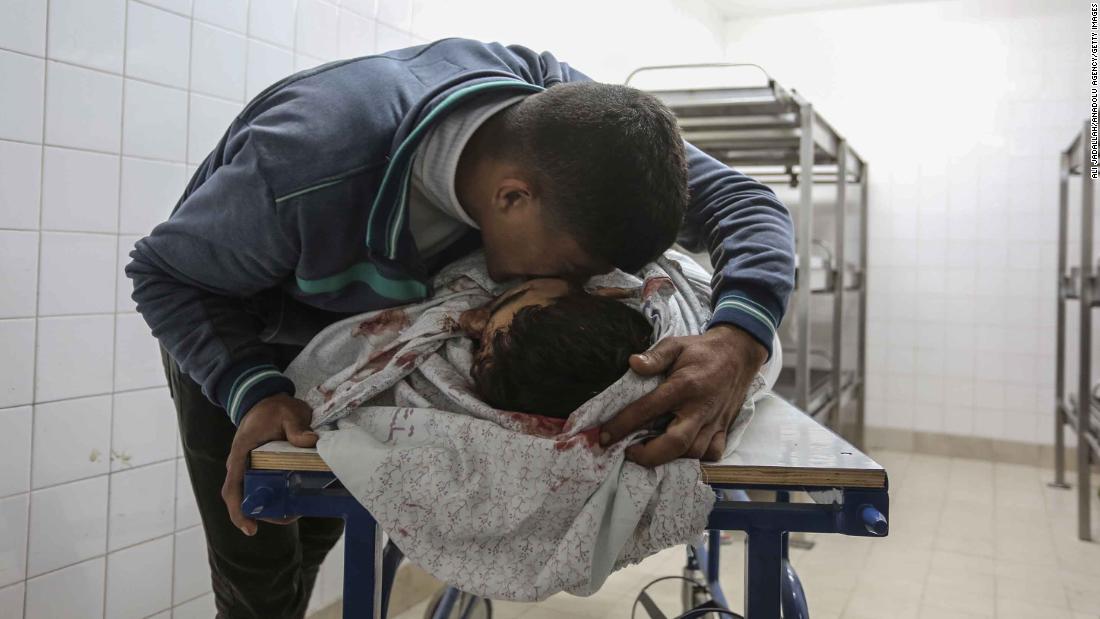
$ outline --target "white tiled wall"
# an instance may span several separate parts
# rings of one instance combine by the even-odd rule
[[[874,426],[1041,443],[1052,441],[1058,156],[1087,117],[1088,4],[1065,0],[1052,2],[957,0],[945,2],[915,2],[727,21],[727,60],[762,64],[780,83],[802,92],[869,162],[871,183],[867,423]]]
[[[649,62],[718,57],[721,20],[703,0],[592,3],[570,0],[532,13],[502,0],[463,2],[396,0],[91,0],[0,0],[0,243],[0,481],[0,617],[208,618],[214,614],[205,546],[186,469],[178,454],[175,412],[166,387],[156,345],[130,299],[131,283],[121,272],[133,243],[168,216],[188,178],[247,100],[280,77],[324,61],[411,45],[445,36],[465,36],[549,50],[596,79],[620,82],[631,68]],[[339,545],[321,571],[312,606],[316,608],[340,597],[342,561]],[[663,51],[649,43],[655,35],[676,43]]]

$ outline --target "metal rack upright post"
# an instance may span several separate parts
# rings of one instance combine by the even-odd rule
[[[1090,121],[1085,121],[1083,129],[1061,155],[1059,194],[1059,231],[1055,405],[1055,481],[1053,485],[1065,488],[1065,426],[1069,425],[1077,434],[1076,454],[1078,513],[1078,539],[1091,541],[1090,497],[1091,493],[1090,466],[1100,460],[1100,383],[1092,385],[1092,311],[1100,305],[1100,264],[1095,264],[1095,181],[1090,172]],[[1080,252],[1078,265],[1069,269],[1069,204],[1070,176],[1081,176]],[[1067,393],[1066,377],[1067,325],[1067,300],[1075,300],[1078,304],[1078,377],[1068,386],[1072,390]]]
[[[626,80],[627,85],[641,72],[755,67],[767,78],[761,85],[736,86],[660,88],[644,89],[662,100],[677,116],[684,139],[715,158],[765,184],[782,183],[799,188],[799,199],[791,209],[796,222],[797,269],[793,303],[795,324],[794,367],[784,369],[774,390],[816,419],[823,420],[857,446],[862,445],[864,423],[867,237],[868,195],[868,165],[836,130],[797,91],[784,89],[758,65],[738,63],[647,66],[634,70]],[[832,295],[830,367],[825,371],[812,365],[811,317],[815,297]],[[836,184],[833,238],[814,238],[814,184]],[[855,367],[847,370],[842,363],[845,338],[844,312],[848,303],[845,292],[858,295],[854,302],[857,313]],[[858,263],[848,264],[848,184],[858,184]],[[854,419],[845,419],[843,412],[848,403],[855,406]],[[820,247],[827,256],[815,263],[814,249]]]

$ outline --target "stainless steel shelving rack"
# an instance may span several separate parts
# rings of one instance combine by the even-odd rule
[[[800,191],[796,201],[786,201],[796,223],[796,249],[798,258],[796,284],[786,321],[795,318],[794,331],[784,330],[784,369],[774,390],[802,410],[828,424],[857,446],[862,445],[864,421],[864,385],[865,367],[868,165],[847,142],[797,91],[784,89],[758,65],[735,63],[711,63],[703,64],[647,66],[634,70],[625,81],[629,85],[640,73],[679,72],[679,84],[684,83],[684,72],[712,71],[752,68],[764,76],[750,85],[733,85],[729,80],[702,87],[688,79],[688,86],[642,88],[661,99],[676,115],[685,139],[711,156],[770,186],[785,184]],[[811,338],[812,312],[824,305],[831,310],[829,348],[814,349]],[[815,236],[814,215],[821,208],[832,209],[833,231]],[[835,184],[835,199],[828,204],[814,206],[814,186]],[[844,355],[845,338],[857,337],[854,366]],[[853,334],[847,331],[844,317],[849,304],[858,315]],[[858,193],[858,207],[849,208],[850,184]],[[853,219],[858,223],[857,239],[848,237]],[[825,359],[827,368],[815,363],[816,358]],[[854,264],[848,252],[856,254]],[[848,249],[851,240],[859,241]]]
[[[1061,155],[1059,194],[1059,251],[1058,258],[1055,426],[1055,486],[1065,487],[1065,425],[1073,428],[1077,434],[1078,538],[1091,541],[1090,499],[1091,491],[1090,466],[1100,460],[1100,384],[1092,384],[1093,310],[1100,306],[1100,264],[1095,264],[1095,192],[1096,180],[1090,176],[1090,122],[1086,120],[1082,130]],[[1073,175],[1081,178],[1080,249],[1078,264],[1069,269],[1069,232],[1070,182]],[[1077,375],[1066,385],[1067,321],[1067,301],[1076,301],[1078,314]]]

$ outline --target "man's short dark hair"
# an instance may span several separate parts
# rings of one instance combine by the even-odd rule
[[[648,350],[653,328],[640,312],[617,300],[576,292],[558,298],[546,306],[528,306],[517,311],[509,328],[496,332],[491,344],[492,356],[470,368],[476,391],[482,400],[498,409],[564,418],[624,375],[629,369],[628,356]]]
[[[531,173],[537,191],[550,216],[549,225],[572,236],[586,252],[626,272],[634,272],[663,253],[675,242],[688,202],[686,155],[675,115],[652,94],[626,86],[593,82],[572,82],[554,86],[502,111],[503,128],[511,139],[488,147],[516,160]]]

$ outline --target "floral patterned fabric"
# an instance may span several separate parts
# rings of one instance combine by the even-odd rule
[[[367,508],[408,558],[439,579],[469,592],[496,599],[536,602],[562,590],[578,595],[594,594],[612,571],[671,546],[687,543],[703,531],[715,494],[701,481],[699,461],[683,458],[650,470],[623,459],[626,446],[642,437],[642,430],[605,449],[598,446],[598,426],[660,383],[659,377],[643,378],[631,372],[581,406],[566,420],[494,409],[477,399],[469,373],[475,343],[457,326],[461,312],[481,306],[513,284],[495,284],[487,275],[480,251],[447,267],[434,279],[435,296],[419,304],[363,314],[333,324],[318,334],[286,370],[301,397],[313,407],[319,454],[358,501]],[[709,317],[709,276],[689,258],[672,250],[634,276],[618,271],[591,279],[585,288],[612,287],[626,290],[624,301],[642,312],[654,326],[654,340],[700,333]],[[773,383],[781,362],[775,354],[751,386],[746,405],[730,433],[732,449],[752,417],[752,403]]]

